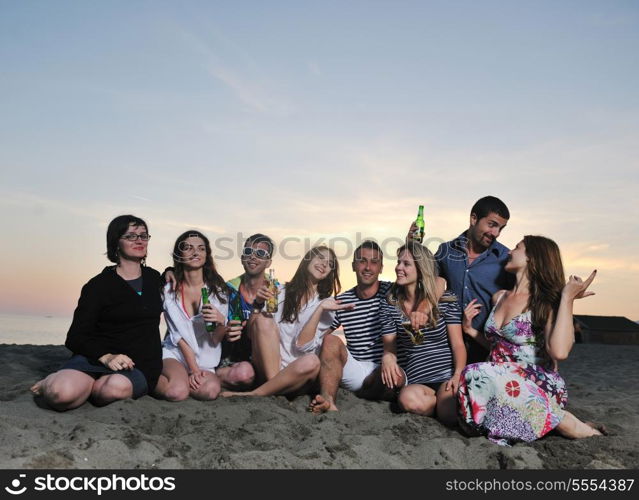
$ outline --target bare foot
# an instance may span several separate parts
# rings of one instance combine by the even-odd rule
[[[607,436],[608,434],[608,430],[606,426],[604,424],[593,422],[587,421],[589,422],[585,422],[585,424],[593,429],[593,433],[592,434],[593,436],[600,435]]]
[[[338,411],[338,409],[333,402],[331,398],[326,398],[318,394],[314,398],[309,405],[309,411],[318,414],[324,413],[328,411]]]
[[[33,384],[35,385],[31,386],[30,390],[33,394],[38,396],[42,395],[41,390],[44,379],[43,379]]]

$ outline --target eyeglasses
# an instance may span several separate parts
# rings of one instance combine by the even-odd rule
[[[133,233],[129,233],[122,235],[121,239],[122,239],[133,242],[133,241],[137,241],[139,239],[143,241],[148,241],[151,237],[152,236],[147,233],[143,233],[139,234]]]
[[[258,259],[266,260],[270,258],[270,253],[265,250],[260,248],[244,247],[242,252],[242,256],[247,258],[254,254]]]

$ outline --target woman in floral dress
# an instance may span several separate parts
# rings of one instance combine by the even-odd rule
[[[505,269],[516,275],[516,285],[512,291],[500,290],[493,297],[493,307],[485,326],[485,336],[472,327],[472,318],[477,315],[481,306],[474,300],[469,303],[464,312],[463,330],[477,341],[490,349],[490,361],[468,365],[462,373],[458,395],[460,424],[470,434],[486,434],[490,440],[505,445],[518,441],[532,441],[540,438],[553,429],[568,438],[582,438],[602,434],[603,427],[581,421],[564,409],[567,402],[567,391],[564,381],[557,371],[557,362],[566,359],[574,342],[572,315],[573,301],[594,294],[586,290],[595,277],[595,270],[585,282],[572,275],[566,285],[559,249],[552,240],[539,236],[525,236],[510,253]]]

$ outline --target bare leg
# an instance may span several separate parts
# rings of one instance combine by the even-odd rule
[[[91,391],[91,399],[96,406],[103,406],[119,400],[127,399],[133,397],[133,386],[130,380],[123,375],[115,373],[103,376],[96,380]]]
[[[424,416],[433,416],[437,402],[436,394],[434,390],[429,387],[419,384],[410,384],[402,389],[398,397],[398,404],[404,411]]]
[[[44,401],[52,408],[58,411],[63,411],[76,408],[84,403],[90,397],[95,380],[89,375],[77,370],[71,369],[64,369],[51,374],[44,379],[38,382],[32,386],[31,391],[35,394],[43,397]]]
[[[383,384],[381,376],[381,365],[366,378],[361,389],[356,393],[357,397],[365,399],[391,401],[395,400],[397,394],[394,388],[389,388]],[[403,387],[405,383],[405,377],[403,373],[398,387]]]
[[[320,357],[321,362],[319,375],[320,393],[314,397],[309,406],[309,410],[315,413],[323,413],[327,411],[337,411],[338,409],[335,404],[339,384],[343,374],[343,369],[348,359],[348,355],[346,347],[342,341],[335,335],[329,334],[324,337],[321,350]]]
[[[263,381],[269,380],[277,375],[280,370],[280,336],[279,329],[273,318],[262,314],[253,314],[249,320],[249,325],[248,330],[252,345],[252,359],[256,369],[258,380]]]
[[[196,390],[191,389],[190,394],[194,399],[201,400],[215,400],[219,395],[221,388],[221,382],[218,376],[211,372],[205,372],[204,380]]]
[[[246,390],[251,387],[254,382],[255,376],[255,372],[250,362],[242,361],[226,367],[216,369],[216,373],[220,379],[223,388],[237,390]]]
[[[188,374],[183,364],[175,359],[167,358],[163,360],[163,369],[155,389],[155,393],[156,397],[162,398],[173,402],[182,401],[188,398],[190,391],[189,387]]]
[[[439,387],[436,396],[436,412],[437,418],[440,422],[449,427],[453,427],[457,425],[457,401],[456,396],[453,392],[452,389],[446,390],[446,382]]]
[[[246,392],[223,392],[222,396],[226,397],[237,396],[258,396],[283,395],[293,393],[317,378],[320,367],[320,362],[318,357],[314,354],[307,354],[294,361],[282,370],[274,377],[252,391]]]
[[[572,439],[578,439],[595,436],[601,436],[602,433],[595,424],[589,424],[581,421],[568,411],[564,411],[564,416],[556,429],[562,436]]]

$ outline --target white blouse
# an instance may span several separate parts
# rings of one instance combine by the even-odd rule
[[[312,353],[319,354],[323,337],[330,327],[334,317],[334,311],[324,311],[321,316],[314,338],[306,344],[298,347],[296,344],[297,339],[302,330],[322,300],[317,294],[301,308],[296,322],[290,323],[282,321],[282,315],[286,291],[284,286],[279,292],[278,297],[279,305],[278,310],[274,315],[275,321],[279,328],[280,336],[280,346],[281,364],[280,369],[284,368],[293,361],[307,353]]]
[[[164,317],[169,331],[163,343],[163,358],[174,358],[186,365],[186,361],[178,346],[180,339],[184,339],[195,354],[198,366],[202,369],[214,372],[215,368],[219,364],[221,356],[221,343],[213,344],[212,333],[207,332],[204,320],[201,311],[202,307],[201,303],[197,314],[190,318],[182,303],[180,295],[176,295],[171,289],[170,284],[167,284],[164,289]],[[228,311],[228,297],[225,293],[227,303],[222,305],[214,293],[210,293],[210,302],[226,319]]]

